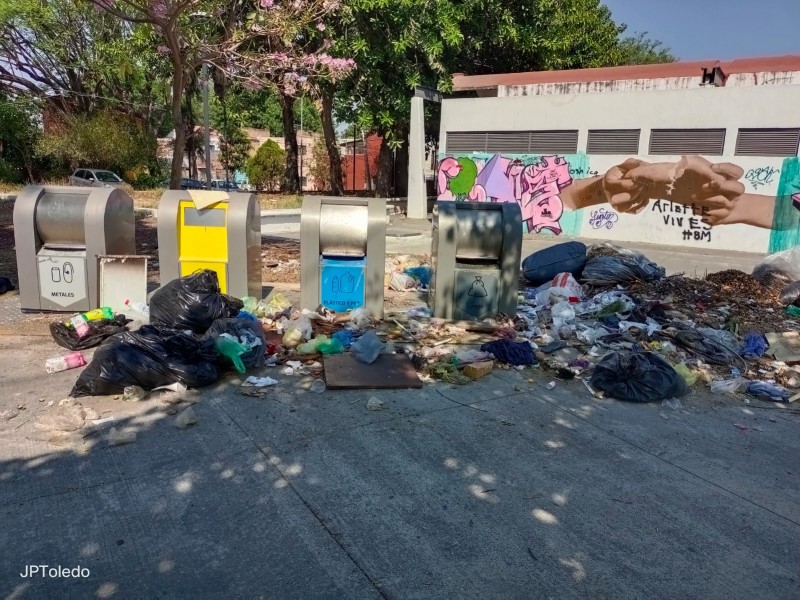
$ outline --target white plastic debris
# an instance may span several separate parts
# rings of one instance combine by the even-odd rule
[[[366,406],[368,410],[378,411],[383,409],[384,402],[374,396],[373,396],[368,399]]]
[[[195,413],[191,407],[188,407],[177,416],[175,422],[175,426],[180,429],[185,429],[188,427],[197,423],[198,419]]]
[[[107,436],[107,441],[110,446],[115,446],[127,444],[135,442],[137,435],[135,431],[120,431],[113,427],[112,426]]]
[[[255,387],[259,388],[276,385],[280,382],[279,381],[269,377],[260,377],[250,376],[242,383],[242,387]]]

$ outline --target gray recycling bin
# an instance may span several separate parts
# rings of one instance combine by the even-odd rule
[[[481,203],[440,201],[434,206],[432,240],[432,272],[428,303],[435,317],[453,320],[481,320],[502,313],[513,315],[516,311],[522,237],[522,222],[520,206],[516,203]]]
[[[386,201],[374,198],[328,197],[309,196],[304,198],[301,213],[301,306],[314,311],[320,305],[338,312],[366,306],[377,319],[383,317],[386,224]]]
[[[98,255],[135,255],[135,231],[133,202],[130,196],[122,189],[33,185],[23,189],[16,198],[13,215],[21,310],[26,311],[51,311],[78,312],[98,308],[100,297]]]

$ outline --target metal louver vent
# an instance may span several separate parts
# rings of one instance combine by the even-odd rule
[[[573,154],[577,153],[578,141],[578,130],[563,130],[559,131],[534,131],[530,132],[530,144],[529,153],[534,154]]]
[[[476,152],[485,153],[516,154],[573,154],[577,153],[578,135],[578,130],[563,130],[561,131],[519,131],[497,132],[447,132],[445,150],[447,154]]]
[[[651,133],[649,148],[649,155],[680,155],[691,154],[714,155],[718,156],[723,154],[726,129],[653,129]]]
[[[448,154],[459,153],[486,152],[487,140],[487,132],[447,132],[445,151]]]
[[[509,132],[488,132],[487,148],[486,151],[492,153],[499,153],[520,154],[529,152],[530,142],[530,132],[524,131],[513,131]]]
[[[766,128],[762,129],[739,129],[736,144],[735,154],[739,156],[765,156],[786,157],[797,156],[800,143],[800,128]]]
[[[641,130],[637,129],[608,129],[606,130],[589,130],[588,134],[587,151],[588,154],[633,154],[635,155],[639,153],[639,143]]]

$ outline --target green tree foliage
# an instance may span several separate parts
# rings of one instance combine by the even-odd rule
[[[212,122],[215,128],[223,129],[225,121],[243,127],[269,130],[272,136],[284,136],[281,107],[276,90],[268,88],[257,90],[249,90],[239,86],[231,86],[225,93],[224,99],[225,105],[225,111],[222,106],[223,98],[215,95],[212,99],[210,109]],[[312,98],[304,96],[302,103],[299,98],[295,103],[295,110],[298,129],[300,124],[302,104],[302,124],[305,131],[317,132],[321,131],[321,121],[320,114]]]
[[[284,151],[272,140],[267,140],[246,163],[245,169],[249,182],[258,190],[264,190],[275,191],[279,189],[285,166]]]
[[[648,38],[646,31],[636,35],[626,37],[620,40],[617,50],[617,65],[637,65],[652,64],[674,62],[677,58],[661,42]]]
[[[40,156],[47,157],[66,165],[71,169],[82,167],[103,168],[113,170],[122,175],[127,171],[136,170],[151,164],[156,152],[156,140],[150,132],[142,128],[122,115],[109,112],[99,112],[91,116],[77,115],[65,117],[60,126],[42,136],[37,146],[37,151]]]
[[[220,160],[227,170],[231,179],[235,172],[241,170],[245,165],[251,153],[251,145],[250,140],[242,129],[231,125],[227,129],[220,132]]]
[[[21,183],[25,181],[32,181],[36,178],[40,163],[35,154],[34,150],[40,135],[40,131],[36,121],[36,109],[32,103],[23,98],[8,98],[0,94],[0,181],[11,183]]]

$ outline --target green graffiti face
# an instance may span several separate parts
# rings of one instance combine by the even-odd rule
[[[465,157],[461,157],[456,160],[461,167],[460,173],[449,182],[450,191],[456,196],[461,196],[469,194],[475,183],[478,172],[477,166],[473,160]]]

